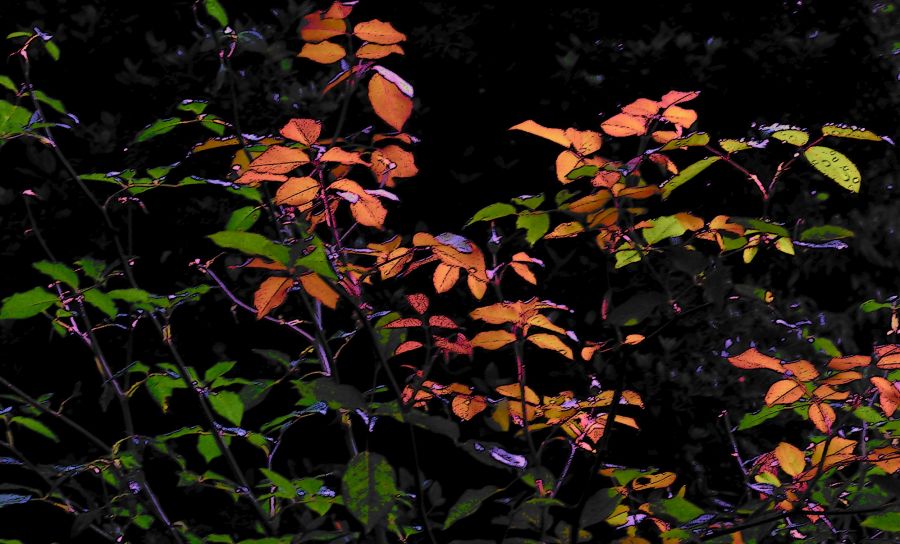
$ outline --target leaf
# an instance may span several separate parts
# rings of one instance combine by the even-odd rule
[[[674,105],[666,108],[662,114],[663,119],[681,127],[687,128],[693,125],[697,119],[697,113],[693,110],[682,108]]]
[[[637,491],[648,489],[658,489],[671,486],[675,481],[677,477],[675,473],[671,472],[662,472],[657,474],[647,475],[643,475],[633,480],[632,485],[633,489]]]
[[[169,400],[172,394],[175,389],[184,389],[187,388],[180,378],[163,375],[150,375],[145,382],[145,387],[150,395],[160,406],[163,412],[168,412]]]
[[[833,225],[823,225],[806,229],[801,233],[800,238],[802,241],[821,242],[852,237],[856,234],[848,229]]]
[[[772,133],[771,137],[786,143],[800,147],[801,147],[807,144],[809,140],[809,134],[805,131],[793,129],[789,129],[785,130],[780,130]]]
[[[402,130],[411,113],[413,105],[411,97],[404,93],[398,85],[382,76],[381,73],[375,73],[370,80],[368,87],[368,96],[376,114],[389,125],[398,131]]]
[[[184,121],[176,118],[169,118],[167,119],[160,119],[149,125],[139,132],[135,138],[135,142],[143,142],[155,137],[168,133]]]
[[[542,212],[521,212],[517,219],[516,228],[526,229],[526,240],[532,247],[549,230],[550,222],[549,214]]]
[[[308,253],[301,257],[297,258],[294,265],[298,267],[312,271],[323,277],[337,281],[339,278],[331,266],[324,243],[318,236],[313,235],[306,249]]]
[[[280,134],[286,138],[296,141],[305,145],[310,146],[317,142],[322,130],[322,122],[314,119],[306,119],[296,118],[291,120],[281,128]]]
[[[279,205],[285,205],[296,206],[299,213],[304,213],[312,208],[315,200],[319,195],[320,186],[318,181],[313,178],[308,176],[302,177],[291,177],[278,188],[275,195],[275,203]]]
[[[10,422],[18,424],[55,442],[59,442],[59,439],[55,433],[43,423],[36,419],[22,416],[15,416],[10,419]]]
[[[660,100],[658,105],[662,108],[666,108],[674,104],[679,104],[696,99],[700,93],[699,91],[693,91],[685,92],[672,90],[674,91],[667,92]]]
[[[468,226],[475,222],[492,220],[503,217],[515,214],[517,210],[512,205],[504,203],[494,203],[479,210],[464,226]]]
[[[399,494],[395,481],[394,470],[384,457],[376,453],[366,451],[358,454],[349,462],[342,478],[342,493],[345,505],[349,512],[364,525],[366,533],[379,523],[389,513],[393,503],[394,496]]]
[[[346,56],[346,51],[341,45],[328,41],[324,41],[317,43],[305,43],[297,57],[305,58],[323,64],[331,64],[340,60]]]
[[[527,120],[510,128],[509,130],[519,130],[554,142],[564,147],[568,148],[571,144],[570,139],[566,136],[565,131],[561,129],[549,128],[541,125],[532,120]]]
[[[894,413],[900,403],[900,390],[893,383],[886,379],[881,377],[871,377],[870,382],[879,390],[879,400],[882,410],[887,417],[891,417]]]
[[[780,380],[771,385],[765,396],[765,402],[767,406],[782,404],[790,404],[802,398],[806,390],[802,385],[794,381],[795,380]]]
[[[255,172],[265,174],[286,174],[298,167],[302,165],[310,162],[308,155],[303,150],[279,145],[273,145],[253,160],[250,164],[250,168]]]
[[[225,226],[225,230],[232,231],[246,231],[254,225],[261,215],[261,210],[257,207],[248,206],[237,209],[231,214]]]
[[[787,410],[791,407],[782,405],[781,405],[763,407],[759,412],[744,415],[738,425],[737,430],[746,430],[757,426],[777,416],[783,411]]]
[[[117,306],[110,296],[96,288],[87,290],[82,293],[85,301],[97,308],[111,318],[115,318],[117,314]]]
[[[684,234],[686,230],[682,222],[676,216],[664,216],[648,221],[652,226],[643,228],[642,233],[647,243],[652,245],[664,239],[680,236]]]
[[[207,397],[212,408],[215,412],[235,425],[240,426],[244,412],[244,404],[240,396],[236,393],[229,391],[218,391],[209,394]]]
[[[749,144],[741,140],[729,139],[723,139],[718,142],[720,146],[727,153],[733,153],[754,148]]]
[[[822,127],[822,134],[826,136],[830,136],[873,141],[881,141],[885,139],[869,130],[853,126],[834,124],[827,124]]]
[[[781,442],[773,452],[779,464],[784,471],[791,476],[795,477],[802,473],[805,467],[806,461],[803,452],[794,446],[785,442]]]
[[[79,283],[78,277],[74,270],[63,264],[44,260],[33,263],[33,267],[53,279],[66,284],[77,290]]]
[[[308,42],[318,42],[344,34],[347,29],[347,24],[343,19],[337,18],[324,18],[322,12],[313,12],[303,18],[301,22],[300,29],[301,39]]]
[[[32,93],[35,99],[49,106],[56,111],[62,114],[67,114],[66,110],[63,104],[60,100],[52,98],[47,95],[43,92],[39,90],[33,90]]]
[[[437,293],[443,293],[449,291],[458,281],[460,272],[460,268],[455,266],[451,266],[443,263],[439,263],[435,270],[433,278],[433,284]]]
[[[356,57],[359,58],[371,60],[375,60],[383,58],[394,53],[404,55],[404,50],[400,46],[395,44],[387,45],[382,45],[371,43],[365,43],[358,48],[356,52]]]
[[[208,15],[215,19],[222,28],[228,26],[228,17],[225,10],[218,0],[204,0],[204,7]]]
[[[611,488],[601,489],[594,494],[587,500],[581,513],[580,521],[579,525],[586,528],[606,520],[625,497],[615,489]]]
[[[210,103],[204,100],[196,100],[186,99],[181,102],[176,108],[180,111],[184,111],[196,114],[198,115],[203,113]]]
[[[563,343],[561,339],[555,335],[543,333],[538,333],[527,337],[527,340],[539,347],[556,352],[570,360],[574,360],[574,357],[572,349]]]
[[[641,135],[646,133],[646,124],[647,122],[645,118],[639,117],[624,113],[620,113],[601,123],[601,127],[606,134],[616,137],[621,137]]]
[[[371,163],[370,168],[372,172],[378,180],[379,185],[385,185],[393,188],[396,184],[396,178],[405,178],[414,176],[418,173],[418,169],[415,163],[413,154],[396,145],[388,145],[384,147],[373,151],[370,156]]]
[[[14,82],[9,77],[4,75],[0,75],[0,86],[1,86],[13,92],[17,92],[17,88]]]
[[[499,490],[496,486],[486,486],[479,489],[471,489],[464,491],[458,500],[449,510],[442,529],[446,530],[456,522],[476,512],[485,501]]]
[[[328,189],[338,191],[341,196],[350,202],[350,208],[353,216],[360,224],[381,229],[387,216],[387,211],[381,203],[379,198],[368,193],[356,182],[346,178],[341,178],[329,185]],[[350,193],[350,196],[341,193]]]
[[[831,406],[823,402],[816,402],[809,406],[809,417],[818,430],[826,434],[830,433],[832,424],[835,423],[836,415]]]
[[[376,19],[374,20],[359,23],[354,27],[353,34],[364,41],[382,45],[392,45],[406,40],[406,36],[402,33],[398,32],[389,22],[383,22]]]
[[[780,360],[760,353],[756,348],[751,348],[736,356],[729,357],[728,360],[733,366],[743,369],[768,369],[780,373],[785,373]]]
[[[12,505],[19,504],[23,504],[31,500],[32,497],[27,495],[12,494],[6,493],[0,493],[0,508]]]
[[[661,500],[658,504],[659,513],[670,516],[680,523],[685,523],[703,515],[704,511],[697,506],[683,498],[677,496],[670,499]]]
[[[458,394],[453,398],[451,406],[454,414],[461,419],[467,421],[471,419],[476,415],[484,410],[487,406],[487,402],[484,397],[471,395]]]
[[[0,100],[0,137],[10,135],[21,134],[27,127],[31,121],[32,113],[28,110],[24,108],[10,103],[4,100]]]
[[[662,191],[662,198],[666,200],[673,191],[699,174],[712,164],[720,160],[719,156],[711,156],[698,161],[681,170],[679,174],[670,179],[660,186]]]
[[[260,470],[269,480],[273,484],[277,487],[276,496],[292,500],[297,498],[297,490],[290,480],[281,475],[276,472],[266,468],[260,468]]]
[[[293,283],[292,278],[275,276],[264,280],[254,294],[254,306],[257,311],[257,320],[261,319],[273,310],[283,304],[286,299],[287,294]]]
[[[208,236],[216,245],[225,248],[238,250],[246,254],[263,256],[286,266],[290,265],[290,253],[288,248],[277,244],[259,234],[235,231],[222,231]]]
[[[814,168],[846,189],[855,193],[859,193],[861,182],[861,176],[857,167],[848,157],[833,149],[822,146],[812,146],[804,152],[804,156]]]
[[[861,523],[862,526],[874,529],[890,532],[900,532],[900,512],[884,512],[869,516]]]
[[[703,132],[697,132],[681,138],[676,138],[668,141],[660,150],[665,151],[686,147],[697,146],[704,146],[710,143],[710,138],[708,134]]]
[[[340,298],[339,293],[334,290],[322,277],[314,272],[300,275],[299,280],[305,291],[314,298],[329,308],[333,310],[335,309]]]
[[[60,50],[58,46],[54,42],[50,41],[44,41],[43,44],[45,49],[54,61],[58,61],[60,57]]]
[[[219,377],[227,373],[235,366],[236,362],[234,361],[222,361],[216,363],[211,367],[205,371],[203,379],[205,382],[210,383]]]
[[[202,433],[197,436],[196,450],[204,459],[207,464],[221,456],[222,454],[215,439],[211,434]],[[227,438],[231,437],[223,437],[223,439]]]
[[[515,341],[516,339],[515,335],[505,330],[494,330],[481,332],[471,339],[470,343],[474,347],[490,350],[494,350],[499,349]]]

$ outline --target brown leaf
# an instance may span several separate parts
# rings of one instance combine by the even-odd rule
[[[270,277],[263,281],[260,286],[254,294],[254,305],[257,310],[257,319],[261,319],[283,303],[286,299],[287,293],[293,284],[293,279],[286,277]]]

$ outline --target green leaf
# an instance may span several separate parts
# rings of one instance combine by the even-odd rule
[[[241,423],[244,412],[244,404],[240,396],[236,393],[229,391],[218,391],[208,395],[209,402],[214,411],[232,423],[239,426]]]
[[[793,129],[787,129],[785,130],[780,130],[772,133],[771,137],[786,143],[800,147],[806,145],[809,140],[809,134],[805,131]]]
[[[271,483],[277,487],[276,496],[288,499],[295,499],[297,495],[296,489],[290,480],[273,471],[266,468],[260,468],[260,471],[269,479]]]
[[[874,141],[883,141],[882,137],[869,130],[862,128],[844,125],[832,124],[826,124],[822,129],[822,135],[829,136]]]
[[[442,529],[446,530],[456,522],[476,512],[483,502],[498,491],[497,486],[486,486],[479,489],[470,489],[465,491],[453,506],[449,510]]]
[[[723,139],[718,142],[721,148],[728,153],[733,153],[753,148],[747,143],[743,141],[732,139]]]
[[[673,497],[673,498],[660,501],[658,507],[659,512],[667,515],[682,523],[690,521],[702,515],[704,511],[692,503],[681,497]]]
[[[468,226],[475,222],[491,220],[515,214],[517,210],[512,205],[505,203],[495,203],[481,209],[467,222],[465,226]]]
[[[890,532],[900,532],[900,512],[884,512],[867,517],[861,524],[862,526],[879,530]]]
[[[661,148],[661,151],[666,151],[681,148],[679,147],[702,146],[709,145],[710,139],[708,133],[698,132],[681,138],[677,138],[669,141]]]
[[[182,379],[166,375],[150,375],[145,382],[145,386],[148,392],[160,406],[164,412],[168,412],[170,398],[174,389],[185,389],[186,387]]]
[[[42,288],[37,287],[29,291],[14,294],[3,299],[0,309],[0,319],[22,319],[32,317],[39,314],[57,302],[57,296]]]
[[[311,240],[308,242],[307,251],[312,250],[304,256],[297,258],[294,265],[317,273],[322,277],[334,280],[339,280],[332,267],[327,255],[327,251],[324,243],[318,236],[313,235]]]
[[[5,493],[0,493],[0,508],[12,505],[19,504],[23,504],[29,501],[33,497],[26,495],[13,494]]]
[[[526,240],[532,246],[546,234],[550,226],[550,219],[549,214],[542,212],[523,212],[517,217],[516,227],[521,228],[526,230]]]
[[[855,193],[859,193],[861,182],[861,176],[857,167],[848,157],[833,149],[822,146],[813,146],[804,152],[804,156],[814,168],[846,189]]]
[[[178,110],[198,114],[202,114],[208,106],[208,102],[204,100],[194,100],[188,99],[182,101],[177,107]]]
[[[155,438],[160,441],[164,442],[182,437],[184,436],[193,435],[205,434],[205,431],[198,425],[190,427],[184,427],[175,431],[156,436]]]
[[[217,444],[214,435],[203,433],[198,435],[196,448],[208,465],[213,460],[221,456],[222,453]]]
[[[235,366],[236,362],[234,361],[223,361],[215,364],[204,372],[204,382],[209,383],[213,381],[217,378],[225,374]]]
[[[204,5],[206,12],[220,24],[220,26],[225,27],[228,25],[228,17],[225,10],[218,0],[204,0]]]
[[[35,99],[49,106],[56,111],[62,114],[66,114],[66,110],[63,104],[60,100],[52,98],[48,96],[43,92],[39,90],[36,90],[32,93]]]
[[[32,114],[30,111],[22,107],[14,105],[4,100],[0,100],[0,137],[21,134],[26,128],[31,120]]]
[[[118,311],[115,303],[110,296],[96,288],[83,291],[83,296],[85,301],[97,308],[111,318],[115,318]]]
[[[75,289],[78,289],[79,283],[78,277],[74,270],[63,264],[44,260],[32,264],[34,268],[55,280],[59,281],[66,284]]]
[[[583,165],[569,172],[566,176],[567,179],[574,180],[584,177],[592,177],[596,175],[600,169],[597,165]]]
[[[816,337],[813,341],[812,346],[815,351],[823,353],[832,357],[839,357],[843,355],[837,347],[830,339],[823,337]]]
[[[641,250],[632,249],[635,247],[629,242],[625,242],[616,249],[615,254],[616,260],[615,269],[618,269],[633,263],[640,262],[641,258]]]
[[[544,202],[545,198],[544,194],[539,194],[535,195],[521,195],[517,197],[512,198],[511,201],[515,204],[525,207],[531,210],[534,210]]]
[[[44,41],[43,44],[46,50],[53,60],[58,61],[60,57],[60,51],[58,47],[54,42],[50,41]]]
[[[861,420],[867,423],[874,424],[884,422],[885,418],[882,413],[869,406],[861,406],[852,411],[854,415]]]
[[[106,267],[105,263],[101,261],[89,258],[83,258],[75,262],[75,264],[81,267],[84,274],[93,279],[99,281],[102,279],[102,274]]]
[[[699,174],[712,164],[720,160],[719,156],[712,156],[700,160],[690,165],[682,170],[675,176],[666,182],[661,187],[663,199],[667,199],[673,191]]]
[[[762,409],[755,413],[745,415],[738,424],[737,430],[746,430],[757,426],[770,419],[774,418],[790,407],[783,405],[776,405],[762,408]]]
[[[155,137],[168,133],[178,125],[185,122],[176,118],[169,118],[167,119],[160,119],[149,125],[138,133],[135,139],[136,142],[143,142]]]
[[[624,497],[613,488],[599,490],[586,501],[582,511],[579,526],[586,528],[606,520],[620,503]]]
[[[255,233],[251,233],[236,231],[222,231],[208,236],[214,243],[223,248],[235,249],[247,254],[262,256],[285,265],[287,267],[290,263],[290,253],[287,247],[275,243],[263,236]]]
[[[366,451],[358,454],[348,464],[342,479],[342,490],[345,506],[352,515],[364,525],[366,532],[370,531],[378,523],[389,513],[393,503],[394,496],[399,494],[395,481],[394,470],[384,457],[376,453]]]
[[[665,302],[665,298],[660,293],[654,292],[644,292],[638,293],[631,297],[623,303],[614,306],[608,315],[607,320],[611,324],[619,326],[632,326],[639,323],[651,315],[657,307]]]
[[[869,299],[860,305],[860,310],[865,313],[871,313],[877,311],[881,309],[888,309],[892,308],[891,303],[885,302],[878,302],[873,299]]]
[[[225,122],[219,121],[212,119],[209,118],[201,120],[200,124],[205,128],[216,134],[218,136],[224,135],[225,131]]]
[[[8,76],[0,75],[0,86],[1,86],[13,92],[18,92],[15,84]]]
[[[820,242],[846,238],[854,236],[854,232],[848,229],[842,227],[831,225],[822,225],[805,229],[800,236],[801,241]]]
[[[230,231],[246,231],[254,225],[261,215],[261,211],[256,207],[247,206],[237,209],[231,214],[227,223],[226,222],[225,230]]]
[[[56,434],[44,424],[38,420],[29,417],[19,416],[16,416],[10,419],[10,421],[18,424],[55,442],[60,442]]]
[[[757,231],[784,237],[790,236],[790,233],[783,226],[757,219],[751,218],[734,218],[733,221],[744,226]]]
[[[674,216],[663,216],[649,221],[653,225],[643,229],[642,233],[647,243],[651,245],[664,239],[680,236],[685,233],[686,230],[682,223]]]
[[[135,305],[140,308],[148,310],[152,310],[156,308],[166,308],[170,306],[169,301],[165,297],[153,295],[148,292],[141,289],[130,288],[112,290],[106,293],[110,298],[116,300],[121,300]]]

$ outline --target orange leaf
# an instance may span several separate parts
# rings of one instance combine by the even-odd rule
[[[663,113],[663,118],[668,121],[684,128],[688,128],[695,123],[697,119],[697,115],[694,110],[686,109],[676,106],[669,106]]]
[[[819,442],[814,448],[810,462],[812,466],[816,467],[822,460],[823,452],[825,453],[825,458],[822,469],[826,470],[832,466],[853,461],[855,458],[854,452],[857,445],[857,441],[834,436],[829,440],[827,451],[825,451],[825,441]]]
[[[261,319],[273,310],[284,303],[288,291],[293,284],[293,279],[286,277],[269,277],[261,283],[254,295],[254,305],[257,310],[257,319]]]
[[[876,346],[875,350],[875,354],[878,359],[876,366],[879,368],[887,370],[900,369],[900,345],[894,344],[886,345]]]
[[[494,350],[501,348],[516,340],[516,336],[506,330],[482,331],[472,338],[471,343],[472,347],[479,347],[483,349]]]
[[[739,355],[728,358],[729,362],[735,367],[743,369],[758,369],[765,368],[780,373],[785,373],[779,360],[761,353],[755,348],[751,348]]]
[[[826,379],[821,381],[822,384],[831,385],[840,385],[852,382],[862,378],[864,376],[860,373],[855,371],[847,371],[835,374]]]
[[[556,172],[558,180],[563,184],[567,184],[573,181],[567,177],[568,174],[583,164],[583,160],[575,153],[569,150],[565,150],[559,154],[556,160]]]
[[[398,131],[402,130],[411,113],[413,104],[410,96],[403,93],[398,85],[390,81],[377,72],[370,80],[368,87],[368,96],[376,114],[389,125]]]
[[[774,454],[784,472],[794,477],[802,473],[805,467],[806,460],[802,451],[789,443],[781,442],[774,451]]]
[[[319,160],[322,162],[335,162],[347,165],[359,164],[368,166],[370,164],[362,159],[358,152],[349,152],[337,147],[331,147],[323,154]]]
[[[407,248],[399,248],[389,252],[383,256],[379,256],[377,263],[379,267],[381,279],[388,279],[399,275],[407,264],[412,260],[413,254],[411,250]]]
[[[376,60],[387,56],[393,53],[404,55],[404,50],[400,46],[395,44],[387,45],[383,45],[371,43],[365,43],[357,49],[356,56],[359,58],[371,60]]]
[[[517,400],[522,400],[522,388],[519,383],[512,383],[496,387],[495,390],[502,395]],[[530,387],[526,386],[524,388],[524,397],[527,404],[538,405],[540,402],[540,398]]]
[[[324,15],[325,18],[331,18],[344,19],[350,14],[356,2],[346,2],[334,1],[327,11]]]
[[[330,64],[338,61],[342,59],[346,56],[346,51],[341,45],[327,41],[323,41],[318,43],[305,43],[302,47],[298,57],[305,58],[323,64]]]
[[[303,119],[298,118],[290,120],[280,131],[280,134],[286,138],[299,142],[309,147],[318,140],[322,129],[322,122],[314,119]]]
[[[585,214],[593,212],[602,208],[611,200],[612,196],[610,192],[606,190],[600,190],[594,193],[578,199],[564,205],[564,208],[574,213]]]
[[[347,30],[347,26],[344,20],[337,18],[324,18],[322,12],[314,12],[304,17],[300,26],[300,31],[301,39],[308,42],[318,42],[344,34]]]
[[[413,154],[395,145],[389,145],[372,152],[370,169],[375,176],[379,184],[389,187],[395,186],[395,179],[411,177],[417,174],[418,170],[415,164]]]
[[[887,417],[891,417],[894,413],[900,403],[900,390],[898,390],[897,385],[884,378],[878,377],[871,377],[870,382],[879,390],[879,400],[882,409]]]
[[[800,360],[795,362],[787,363],[783,365],[784,370],[789,371],[793,376],[802,381],[810,381],[819,376],[819,373],[813,364],[805,360]]]
[[[455,337],[451,340],[449,340],[439,336],[434,335],[434,346],[446,352],[454,353],[464,355],[472,356],[472,345],[462,333],[457,333]]]
[[[655,101],[643,98],[640,98],[635,101],[623,107],[622,112],[633,116],[644,117],[651,117],[657,114],[659,109],[659,104]]]
[[[405,296],[408,302],[419,315],[424,314],[427,310],[429,306],[429,300],[427,296],[423,294],[411,294]]]
[[[430,326],[443,328],[450,329],[458,329],[458,326],[453,320],[446,316],[442,315],[438,315],[436,316],[431,316],[428,321]]]
[[[410,340],[403,343],[396,348],[393,355],[399,355],[403,353],[417,349],[422,347],[424,345],[420,342]]]
[[[525,321],[528,326],[533,326],[556,332],[560,334],[565,334],[568,332],[561,327],[553,323],[545,316],[541,314],[534,314],[526,319]]]
[[[774,383],[769,389],[765,397],[765,402],[767,406],[782,404],[790,404],[803,397],[806,388],[792,380],[781,380]]]
[[[838,357],[832,358],[828,365],[830,368],[841,371],[848,370],[855,368],[864,367],[869,365],[871,361],[871,357],[862,355],[852,355],[854,356]]]
[[[638,334],[630,334],[626,336],[622,344],[629,345],[635,345],[640,343],[646,338],[642,335]]]
[[[460,270],[459,267],[447,265],[443,263],[439,263],[435,270],[433,278],[433,283],[437,293],[443,293],[448,291],[458,282]]]
[[[354,28],[354,35],[363,40],[369,42],[384,45],[389,45],[398,43],[406,40],[406,36],[402,33],[398,32],[389,22],[383,22],[376,19],[374,20],[358,23]]]
[[[670,91],[662,97],[659,103],[660,107],[667,108],[672,105],[689,101],[698,97],[700,93],[699,91],[682,92],[683,91]]]
[[[299,166],[310,162],[306,153],[300,149],[296,149],[283,146],[276,145],[269,148],[250,163],[250,168],[257,172],[267,174],[285,174],[293,170]]]
[[[250,268],[254,268],[274,270],[287,270],[286,266],[280,263],[268,261],[257,257],[254,257],[244,265],[242,267]]]
[[[311,272],[300,276],[300,282],[307,293],[326,306],[332,309],[335,309],[340,296],[330,285],[317,274]]]
[[[889,474],[892,474],[900,469],[900,450],[893,447],[885,447],[873,449],[866,460],[874,464]]]
[[[672,140],[679,137],[681,135],[680,126],[678,131],[670,131],[662,130],[654,131],[651,135],[654,141],[663,144],[667,143]]]
[[[673,484],[677,477],[675,473],[671,472],[663,472],[655,474],[639,476],[639,477],[632,481],[632,486],[635,491],[639,491],[647,489],[658,489],[667,487]]]
[[[527,337],[527,340],[539,347],[556,352],[565,357],[571,360],[574,360],[574,356],[571,348],[564,344],[560,338],[554,335],[542,333],[538,333]]]
[[[687,213],[676,213],[674,216],[685,229],[692,231],[696,231],[701,229],[706,225],[702,219]]]
[[[831,406],[823,402],[816,402],[809,406],[809,417],[819,431],[825,434],[830,433],[832,424],[835,423],[836,415]]]
[[[332,183],[328,188],[339,192],[340,196],[349,202],[352,215],[360,224],[378,228],[382,228],[385,219],[387,215],[387,211],[383,206],[378,198],[369,194],[357,183],[347,178],[342,178]]]
[[[564,238],[573,237],[582,232],[584,232],[584,228],[579,222],[565,222],[558,225],[550,232],[544,236],[544,239]]]
[[[318,181],[311,177],[291,177],[277,189],[275,196],[275,203],[279,205],[285,205],[296,206],[301,213],[305,212],[313,207],[313,203],[318,195],[320,187]]]
[[[452,405],[453,413],[462,419],[468,421],[487,407],[487,403],[484,397],[480,396],[466,395],[458,395],[453,398]]]
[[[269,174],[251,171],[244,172],[239,178],[235,180],[235,183],[241,185],[257,186],[264,181],[273,181],[282,182],[287,181],[288,177],[282,174]]]
[[[520,315],[519,308],[512,303],[507,302],[503,302],[475,309],[469,314],[472,319],[482,320],[490,324],[495,324],[514,323],[518,321]]]
[[[589,130],[583,131],[570,128],[565,130],[565,136],[570,142],[576,153],[583,156],[593,153],[601,148],[602,142],[602,137],[598,132]]]
[[[569,147],[572,143],[566,134],[564,130],[560,129],[546,127],[539,124],[532,120],[527,120],[510,128],[509,130],[518,130],[544,138],[554,142],[564,147]]]
[[[625,113],[620,113],[605,121],[600,126],[609,136],[620,137],[641,135],[646,133],[646,119]]]
[[[537,285],[537,280],[535,276],[527,266],[527,265],[520,263],[514,262],[509,264],[512,270],[526,281],[533,285]]]

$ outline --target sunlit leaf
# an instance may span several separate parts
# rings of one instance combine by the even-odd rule
[[[802,241],[819,242],[841,239],[855,236],[853,231],[839,226],[831,225],[823,225],[809,228],[801,232],[800,238]]]
[[[779,404],[790,404],[802,398],[806,391],[802,385],[792,380],[780,380],[771,385],[765,396],[765,402],[767,406]]]
[[[710,138],[708,134],[703,132],[697,132],[685,137],[670,140],[660,149],[664,151],[676,149],[684,147],[703,146],[709,144]]]
[[[802,473],[805,467],[806,461],[803,452],[794,446],[785,442],[781,442],[773,452],[781,468],[788,474],[795,477]]]
[[[76,272],[62,263],[46,261],[37,261],[32,266],[36,269],[55,280],[66,284],[74,289],[79,288],[79,281]]]
[[[85,290],[82,294],[85,301],[101,311],[109,317],[111,318],[115,318],[117,314],[117,307],[113,299],[103,292],[96,288]]]
[[[831,428],[837,416],[831,406],[823,402],[816,402],[809,406],[809,417],[818,430],[826,434],[831,433]]]
[[[266,468],[260,468],[260,471],[268,478],[270,482],[276,486],[277,490],[275,494],[276,496],[287,499],[296,499],[297,495],[297,490],[290,480],[273,471]]]
[[[311,177],[291,177],[279,187],[275,194],[275,203],[279,205],[285,205],[296,206],[301,213],[305,212],[311,209],[315,200],[319,196],[320,186],[318,181]]]
[[[661,185],[663,199],[667,199],[673,191],[692,179],[702,172],[712,164],[720,160],[719,156],[711,156],[698,161],[681,170],[680,173]]]
[[[745,142],[740,140],[728,139],[723,139],[718,142],[720,146],[724,150],[728,153],[733,153],[749,149],[752,149],[752,146]]]
[[[584,228],[582,224],[577,222],[565,222],[558,225],[550,232],[544,236],[544,239],[566,238],[573,237],[582,232],[584,232]]]
[[[671,472],[663,472],[649,475],[643,475],[633,480],[632,485],[633,489],[637,491],[648,489],[658,489],[671,486],[675,481],[677,477],[675,473]]]
[[[621,137],[641,135],[646,133],[646,119],[625,113],[620,113],[601,123],[601,127],[606,134],[616,137]]]
[[[505,330],[482,331],[470,340],[473,347],[478,347],[483,349],[494,350],[499,349],[515,341],[516,339],[515,335]]]
[[[228,17],[226,11],[218,0],[204,0],[204,7],[207,14],[217,21],[222,28],[228,26]]]
[[[900,512],[884,512],[872,515],[871,515],[862,521],[861,525],[868,528],[895,533],[900,531]]]
[[[383,45],[372,43],[366,43],[361,45],[356,52],[356,57],[359,58],[371,60],[375,60],[383,58],[391,54],[405,54],[403,48],[395,44],[387,45]]]
[[[297,56],[302,58],[306,58],[315,62],[323,64],[330,64],[338,61],[344,58],[347,54],[345,49],[341,45],[328,41],[324,41],[317,43],[305,43]]]
[[[290,265],[290,254],[287,247],[279,245],[260,235],[255,233],[251,233],[235,231],[222,231],[209,236],[212,241],[219,246],[224,248],[235,249],[247,254],[262,256],[285,265]]]
[[[697,506],[683,498],[677,496],[672,498],[661,500],[658,504],[659,513],[674,518],[677,522],[685,523],[694,519],[702,515],[705,512]]]
[[[375,112],[379,117],[396,130],[401,131],[411,113],[413,104],[411,97],[404,93],[399,86],[379,73],[375,73],[371,78],[368,87],[368,96]]]
[[[451,406],[454,414],[463,420],[468,421],[487,407],[487,402],[484,397],[471,395],[460,394],[454,397]]]
[[[329,185],[328,189],[338,191],[341,196],[350,202],[350,209],[354,219],[363,225],[379,228],[382,228],[387,215],[387,211],[381,203],[380,199],[368,193],[357,183],[347,178],[341,178]],[[353,196],[347,196],[348,193]]]
[[[395,180],[398,178],[405,178],[413,176],[418,173],[418,169],[415,163],[413,155],[409,152],[396,145],[388,145],[382,148],[374,150],[371,154],[370,159],[370,169],[375,176],[379,184],[389,187],[394,187],[396,184]]]
[[[322,12],[314,12],[304,17],[300,25],[300,31],[301,39],[308,42],[318,42],[344,34],[347,30],[347,24],[343,19],[337,18],[325,18]]]
[[[564,147],[568,147],[572,144],[570,140],[566,135],[563,129],[549,128],[539,124],[532,120],[528,120],[513,126],[508,130],[518,130],[544,138],[554,142]]]
[[[293,286],[293,279],[286,277],[269,277],[261,283],[254,295],[254,306],[257,310],[257,319],[261,319],[273,310],[283,304],[286,298],[288,290]]]
[[[389,22],[383,22],[376,19],[374,20],[359,23],[354,27],[353,34],[364,41],[382,45],[392,45],[406,40],[406,36],[402,33],[398,32]]]
[[[756,348],[750,348],[741,354],[734,356],[728,358],[729,362],[737,368],[746,369],[768,369],[782,374],[784,371],[780,360],[760,353]]]
[[[517,210],[512,205],[505,203],[494,203],[479,210],[465,225],[468,226],[475,222],[492,220],[503,217],[515,214]]]
[[[863,128],[851,126],[835,124],[827,124],[821,128],[823,135],[830,136],[873,141],[882,141],[884,138],[869,130]]]
[[[257,207],[248,206],[237,209],[231,214],[225,226],[225,230],[240,231],[246,231],[254,225],[261,215],[261,210]]]
[[[562,341],[559,337],[551,334],[539,333],[528,336],[527,340],[532,343],[541,348],[556,352],[570,360],[574,360],[573,350]]]
[[[314,272],[300,275],[299,280],[305,291],[314,298],[326,306],[332,309],[336,308],[340,295],[320,276]]]
[[[270,147],[250,163],[250,167],[253,171],[264,174],[286,174],[290,172],[301,165],[309,163],[309,158],[303,150],[277,145]]]
[[[284,137],[301,143],[309,147],[318,140],[322,129],[322,122],[314,119],[297,118],[291,120],[281,128],[280,133]]]
[[[33,418],[22,416],[16,416],[9,419],[10,423],[15,423],[51,440],[54,442],[59,442],[59,438],[57,436],[52,430],[39,420]]]
[[[861,181],[861,176],[857,167],[848,157],[833,149],[822,146],[812,146],[804,152],[804,156],[814,168],[846,189],[852,192],[859,192]]]
[[[663,112],[662,117],[667,121],[685,128],[688,128],[696,122],[697,118],[697,113],[693,110],[682,108],[674,105],[666,108]]]
[[[437,293],[443,293],[449,291],[458,281],[460,273],[459,267],[448,265],[444,263],[439,263],[435,270],[433,277],[433,283]]]
[[[809,134],[805,131],[793,129],[787,129],[785,130],[780,130],[772,133],[771,137],[786,143],[800,147],[804,146],[809,140]]]
[[[755,413],[744,415],[738,425],[737,430],[746,430],[757,426],[768,420],[778,416],[781,412],[789,409],[789,406],[782,405],[766,406]]]
[[[897,385],[881,377],[871,377],[870,382],[879,390],[879,400],[882,410],[887,417],[891,417],[894,413],[900,403],[900,390]]]
[[[135,138],[135,142],[143,142],[155,137],[168,133],[184,121],[176,118],[169,118],[155,121],[155,122],[149,125],[139,132]]]
[[[518,228],[525,229],[526,233],[526,241],[533,246],[549,230],[550,220],[548,213],[538,212],[521,212],[517,219],[516,226]]]

